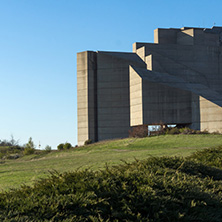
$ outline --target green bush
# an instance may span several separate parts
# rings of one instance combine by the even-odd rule
[[[63,150],[64,148],[64,144],[62,143],[58,145],[57,148],[59,150]]]
[[[207,149],[206,149],[199,151],[195,152],[195,153],[188,157],[188,159],[191,159],[202,163],[206,165],[215,167],[222,168],[222,146],[218,146],[218,147]]]
[[[51,146],[47,145],[45,148],[46,153],[47,152],[51,152],[52,149]]]
[[[65,143],[63,147],[65,150],[71,149],[72,147],[73,146],[69,143]]]
[[[0,159],[2,159],[5,155],[5,154],[0,152]]]
[[[187,127],[183,128],[180,128],[179,131],[181,134],[196,134],[196,130],[191,129]]]
[[[222,222],[222,169],[211,167],[198,162],[194,157],[187,159],[175,157],[171,158],[166,157],[156,158],[152,157],[142,161],[136,161],[130,164],[128,163],[99,171],[91,171],[87,170],[68,173],[53,173],[49,178],[43,179],[35,183],[33,187],[24,186],[20,189],[0,194],[0,221],[105,221],[168,221],[172,222],[189,221],[207,221]],[[204,154],[209,155],[210,149]]]
[[[15,158],[16,156],[19,157],[23,155],[23,152],[24,148],[18,145],[14,145],[16,146],[0,146],[0,159],[10,159],[10,158],[14,159],[12,158],[17,159]]]
[[[179,129],[176,127],[172,128],[168,128],[166,131],[166,134],[174,135],[175,134],[180,134],[180,129]]]
[[[34,154],[35,150],[36,149],[27,147],[25,148],[24,149],[23,154],[25,155],[29,155]]]
[[[29,143],[25,144],[25,147],[23,153],[25,155],[29,155],[34,154],[35,150],[35,146],[33,140],[32,142],[32,137],[30,137],[28,142]]]
[[[32,142],[32,137],[30,137],[28,142],[29,143],[25,144],[25,148],[35,149],[35,146],[33,140]]]
[[[85,141],[84,145],[87,145],[92,144],[92,140],[90,139],[89,139]]]

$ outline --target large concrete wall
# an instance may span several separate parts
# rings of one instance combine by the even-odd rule
[[[104,52],[97,52],[97,69],[98,93],[97,91],[98,99],[98,140],[103,140],[117,138],[121,138],[128,137],[128,131],[130,127],[130,120],[129,97],[129,65],[132,64],[142,67],[145,67],[145,65],[142,61],[136,54],[132,53],[105,52]]]
[[[171,86],[164,84],[166,83],[165,79],[161,84],[157,78],[157,74],[153,73],[154,78],[143,78],[142,73],[137,73],[135,69],[131,67],[130,72],[130,108],[131,126],[146,124],[150,125],[162,123],[167,124],[183,124],[190,125],[192,122],[192,93],[188,91],[176,88],[172,82]],[[146,72],[146,77],[148,74]]]
[[[91,52],[87,51],[87,52],[78,53],[77,58],[77,79],[78,101],[78,144],[81,145],[87,140],[97,141],[118,138],[123,138],[128,136],[128,131],[130,128],[129,83],[129,66],[134,65],[145,68],[146,64],[141,60],[139,56],[134,53],[104,52]]]
[[[217,99],[221,100],[222,88],[222,71],[221,66],[222,62],[221,49],[222,51],[221,41],[222,29],[215,27],[211,29],[191,28],[185,28],[179,29],[156,29],[154,33],[154,42],[159,44],[143,43],[134,43],[133,47],[133,51],[139,55],[147,64],[147,69],[153,71],[170,74],[168,75],[179,77],[194,87],[190,87],[191,96],[191,104],[189,107],[191,115],[191,127],[196,129],[212,131],[218,131],[222,132],[221,111],[221,102]],[[149,95],[143,105],[146,111],[149,112],[148,106],[145,108],[145,104],[151,99],[155,99],[155,96]],[[159,109],[166,113],[166,107],[160,108],[161,104],[165,102],[160,99],[158,103]],[[172,98],[167,93],[171,91],[166,91],[166,95],[167,99]],[[164,119],[159,112],[158,118]],[[153,90],[158,94],[158,88]],[[179,110],[175,107],[174,112]],[[175,91],[178,96],[180,93]],[[179,120],[183,122],[180,116]],[[148,124],[149,120],[146,121]]]
[[[154,43],[161,45],[167,44],[168,45],[174,44],[181,45],[198,45],[215,46],[219,46],[220,44],[220,37],[221,27],[213,27],[212,29],[194,28],[188,27],[184,27],[180,29],[171,28],[169,29],[165,29],[159,28],[154,30]]]
[[[128,69],[128,65],[127,61],[117,58],[111,54],[99,52],[97,56],[98,56],[98,67],[97,71],[98,75],[98,134],[98,140],[104,140],[108,139],[126,137],[128,132],[129,126],[129,96]]]
[[[97,141],[116,138],[127,137],[130,126],[145,124],[153,124],[161,122],[168,124],[188,124],[191,128],[203,130],[214,131],[218,130],[222,133],[222,113],[221,109],[222,105],[222,58],[221,54],[222,48],[222,27],[214,27],[210,29],[184,27],[180,29],[156,29],[154,32],[154,43],[133,43],[133,53],[113,52],[84,52],[77,54],[78,106],[78,140],[79,145],[83,144],[85,140],[90,139],[93,141]]]
[[[221,66],[222,62],[222,58],[221,54],[222,48],[219,43],[219,35],[209,32],[205,32],[201,29],[187,28],[183,30],[173,29],[159,29],[155,30],[155,41],[162,44],[142,43],[134,43],[133,50],[146,62],[146,57],[152,55],[152,70],[167,73],[171,75],[179,76],[185,80],[203,84],[211,89],[216,91],[221,94],[222,92],[222,71]],[[174,36],[175,32],[177,33],[177,37]],[[143,55],[141,56],[141,51],[143,51]],[[172,39],[171,43],[169,39]]]
[[[192,121],[191,98],[191,92],[185,91],[164,85],[159,84],[150,82],[144,79],[142,83],[143,105],[143,114],[144,124],[157,124],[161,122],[168,124],[190,124]]]

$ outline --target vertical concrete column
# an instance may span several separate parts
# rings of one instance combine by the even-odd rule
[[[152,54],[147,56],[146,55],[145,61],[146,59],[147,69],[151,71],[152,71],[153,67],[153,55]]]
[[[221,106],[218,105],[200,96],[200,127],[201,131],[206,130],[210,132],[222,132],[222,110]]]
[[[93,141],[97,141],[97,84],[97,57],[95,52],[88,51],[82,52],[77,54],[77,92],[78,114],[78,145],[83,145],[85,141],[89,139]]]
[[[143,123],[143,108],[142,91],[142,78],[136,73],[134,69],[130,66],[130,125],[133,126],[142,125]]]

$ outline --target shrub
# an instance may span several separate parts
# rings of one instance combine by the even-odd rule
[[[4,153],[0,152],[0,159],[1,159],[6,155]]]
[[[32,137],[30,137],[28,142],[29,143],[25,144],[25,148],[28,148],[35,149],[35,146],[33,140],[32,142]]]
[[[19,141],[20,140],[15,140],[13,135],[11,135],[11,139],[8,141],[9,140],[5,140],[1,141],[0,139],[0,146],[10,146],[8,147],[20,146],[18,145]]]
[[[201,131],[200,130],[196,130],[196,134],[201,134]]]
[[[197,133],[196,130],[191,129],[187,127],[183,128],[180,128],[179,131],[181,134],[196,134]]]
[[[209,133],[206,129],[202,131],[201,130],[201,134],[209,134]]]
[[[168,128],[166,131],[166,134],[174,135],[175,134],[180,134],[180,129],[179,129],[176,127],[172,128]]]
[[[187,127],[181,128],[176,127],[172,128],[168,128],[166,132],[166,134],[210,134],[208,131],[206,130],[201,131],[197,130],[191,129]],[[221,134],[217,132],[215,133],[216,132],[212,133],[211,134]]]
[[[2,193],[0,193],[0,221],[74,221],[78,222],[83,221],[174,221],[180,222],[189,221],[207,221],[222,222],[222,186],[221,182],[222,178],[222,170],[217,168],[209,167],[197,162],[177,157],[164,157],[158,158],[152,157],[145,160],[132,163],[128,163],[98,171],[92,171],[88,170],[65,173],[52,173],[51,177],[39,180],[32,187],[24,186],[20,189]]]
[[[63,150],[64,148],[64,144],[62,143],[58,145],[57,148],[59,150]]]
[[[215,167],[222,168],[222,146],[218,146],[218,147],[206,149],[198,151],[189,156],[187,159],[195,160],[201,163],[206,165]]]
[[[136,126],[131,128],[133,129],[129,130],[129,137],[135,137],[140,138],[147,137],[148,133],[148,126],[146,125],[139,125],[141,126]]]
[[[90,139],[89,139],[85,141],[84,145],[87,145],[92,144],[92,140]]]
[[[11,154],[13,157],[13,154],[16,154],[15,157],[18,153],[19,157],[22,156],[24,148],[18,145],[13,145],[15,146],[0,146],[0,159],[6,159],[11,158]]]
[[[47,152],[51,152],[52,149],[51,146],[47,145],[45,148],[46,153]]]
[[[34,154],[35,150],[36,149],[32,148],[26,147],[23,152],[24,155],[29,155]]]
[[[70,143],[65,143],[63,147],[66,151],[67,150],[73,147],[72,146]]]
[[[6,156],[6,159],[17,159],[21,156],[17,153],[15,154],[10,154]]]
[[[32,137],[30,137],[28,142],[29,143],[25,144],[25,148],[23,152],[24,155],[30,155],[34,153],[35,151],[35,146],[33,140],[32,142]]]

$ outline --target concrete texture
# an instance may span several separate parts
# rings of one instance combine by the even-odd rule
[[[180,29],[156,29],[154,32],[154,43],[133,43],[133,53],[115,52],[86,52],[78,53],[77,58],[77,78],[78,100],[78,144],[81,145],[87,140],[97,141],[115,138],[127,137],[129,128],[133,126],[144,124],[157,124],[161,122],[165,124],[180,124],[189,126],[196,129],[222,132],[222,71],[221,67],[222,61],[221,51],[222,47],[222,27],[214,27],[210,29],[184,27]]]

